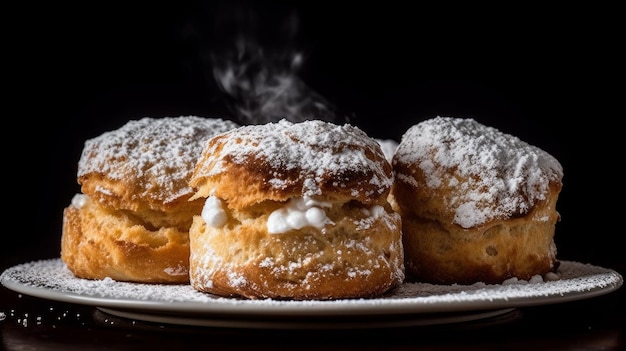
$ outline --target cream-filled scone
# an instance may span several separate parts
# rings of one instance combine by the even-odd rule
[[[61,258],[75,276],[88,279],[102,279],[107,277],[121,281],[152,283],[187,283],[189,264],[189,229],[194,215],[201,213],[204,202],[200,200],[188,201],[194,192],[188,183],[199,155],[209,138],[237,127],[235,123],[227,120],[189,116],[158,118],[145,118],[130,121],[118,129],[106,132],[85,142],[78,165],[77,180],[81,187],[81,193],[74,196],[70,205],[64,209],[61,248]]]
[[[229,131],[213,138],[208,142],[191,178],[190,184],[197,192],[191,199],[201,199],[205,204],[201,215],[195,216],[190,231],[190,283],[197,290],[224,296],[239,296],[255,299],[263,298],[286,299],[335,299],[379,296],[404,281],[403,253],[401,235],[401,218],[391,207],[387,200],[393,181],[393,172],[379,144],[356,127],[313,120],[297,123],[282,120],[275,123],[246,126]]]
[[[554,239],[556,222],[561,218],[555,206],[562,187],[563,170],[561,164],[550,154],[515,137],[479,123],[471,118],[436,117],[416,124],[405,132],[392,160],[396,178],[392,193],[402,217],[406,272],[408,279],[448,284],[453,283],[470,284],[475,282],[500,283],[510,278],[527,280],[536,275],[544,275],[556,269],[558,264]]]

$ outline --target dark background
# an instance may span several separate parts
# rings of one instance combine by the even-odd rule
[[[62,212],[79,188],[76,182],[76,166],[85,140],[119,127],[132,118],[195,115],[237,119],[230,102],[211,76],[210,54],[233,43],[233,37],[242,22],[267,53],[302,52],[304,60],[297,76],[310,88],[336,107],[337,113],[374,137],[399,139],[408,126],[437,115],[470,117],[514,135],[551,153],[564,165],[564,185],[557,207],[563,220],[557,224],[556,239],[560,259],[587,262],[610,267],[623,260],[621,253],[623,182],[621,121],[623,113],[622,39],[616,35],[615,8],[524,8],[427,7],[391,2],[351,6],[328,2],[255,1],[253,6],[242,1],[243,12],[234,9],[233,2],[182,1],[166,4],[101,2],[95,1],[77,5],[33,4],[4,13],[10,19],[3,50],[5,74],[3,138],[5,185],[5,220],[8,224],[0,249],[2,268],[32,260],[59,257]]]

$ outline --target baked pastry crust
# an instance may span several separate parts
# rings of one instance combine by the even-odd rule
[[[412,126],[403,136],[392,161],[397,176],[392,192],[396,209],[402,214],[406,272],[410,279],[446,284],[483,282],[500,283],[510,278],[527,280],[536,275],[543,275],[557,268],[556,247],[554,242],[555,226],[560,217],[555,205],[562,187],[563,170],[559,162],[550,154],[515,137],[479,123],[472,119],[437,117]]]
[[[276,123],[245,126],[210,139],[189,183],[198,191],[191,199],[210,199],[219,203],[224,222],[213,226],[205,216],[195,216],[190,231],[190,282],[195,289],[223,296],[241,296],[249,298],[300,299],[334,299],[378,296],[404,281],[403,253],[401,235],[401,219],[386,200],[394,180],[391,167],[377,142],[359,129],[349,125],[340,126],[316,120],[294,123],[283,120]],[[291,211],[293,201],[311,202],[319,205],[323,211],[324,221],[322,225],[289,226],[276,234],[267,228],[275,211]]]
[[[77,195],[73,205],[64,208],[63,216],[62,259],[75,276],[88,279],[103,279],[107,277],[120,281],[151,283],[188,283],[189,241],[187,229],[174,227],[151,228],[136,216],[126,211],[121,211],[99,204],[87,195]]]
[[[158,283],[188,283],[189,243],[188,231],[194,216],[202,210],[203,201],[189,201],[193,192],[188,182],[206,140],[215,135],[237,127],[236,123],[226,120],[205,118],[194,116],[147,118],[130,121],[121,127],[86,141],[78,165],[77,180],[81,187],[81,194],[77,194],[70,205],[64,209],[61,258],[76,276],[88,279],[102,279],[107,277],[121,281]]]

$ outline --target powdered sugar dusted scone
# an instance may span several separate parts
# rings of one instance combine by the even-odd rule
[[[129,121],[117,130],[109,131],[86,141],[78,165],[77,179],[81,187],[81,191],[64,210],[61,257],[73,274],[80,278],[99,279],[107,277],[121,281],[156,283],[188,283],[189,236],[188,232],[193,216],[201,212],[203,204],[202,200],[188,201],[193,192],[188,183],[199,155],[210,137],[239,126],[228,120],[205,118],[194,116],[160,118],[145,118]]]
[[[378,143],[353,125],[340,125],[314,120],[297,123],[282,120],[275,123],[245,126],[216,136],[208,142],[189,184],[198,191],[193,197],[206,202],[201,216],[196,216],[190,230],[190,283],[197,290],[224,296],[241,296],[249,298],[302,299],[334,299],[378,296],[404,281],[403,255],[400,216],[392,210],[387,200],[393,181],[392,169]]]
[[[560,217],[556,209],[557,199],[562,187],[563,170],[559,162],[550,154],[515,137],[467,118],[436,117],[414,125],[404,134],[392,161],[397,176],[392,192],[402,217],[406,272],[411,279],[440,283],[472,283],[476,282],[499,283],[512,277],[527,280],[536,275],[543,275],[557,268],[555,239],[555,226]]]

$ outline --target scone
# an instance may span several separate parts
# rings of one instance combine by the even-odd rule
[[[401,237],[401,218],[391,207],[387,200],[393,181],[392,169],[378,143],[356,127],[313,120],[296,123],[282,120],[275,123],[245,126],[216,136],[208,142],[192,176],[190,184],[197,192],[191,199],[201,199],[205,204],[201,215],[195,216],[190,231],[190,284],[197,290],[223,296],[238,296],[253,299],[329,299],[374,297],[386,292],[404,281],[403,251]]]
[[[205,118],[194,116],[133,119],[116,130],[106,132],[85,142],[78,165],[77,180],[81,187],[81,193],[76,195],[69,206],[64,209],[61,248],[61,259],[75,276],[88,279],[102,279],[107,277],[120,281],[152,283],[188,283],[189,255],[189,240],[188,231],[194,215],[202,212],[203,200],[189,201],[193,193],[188,183],[199,154],[210,137],[237,127],[235,123],[228,120]]]
[[[515,137],[467,118],[436,117],[414,125],[405,132],[392,160],[395,176],[395,182],[392,193],[402,218],[406,273],[409,279],[446,284],[456,283],[469,284],[476,282],[499,283],[514,277],[523,280],[555,270],[558,264],[554,239],[555,226],[560,217],[555,205],[562,187],[563,170],[561,164],[550,154]]]

